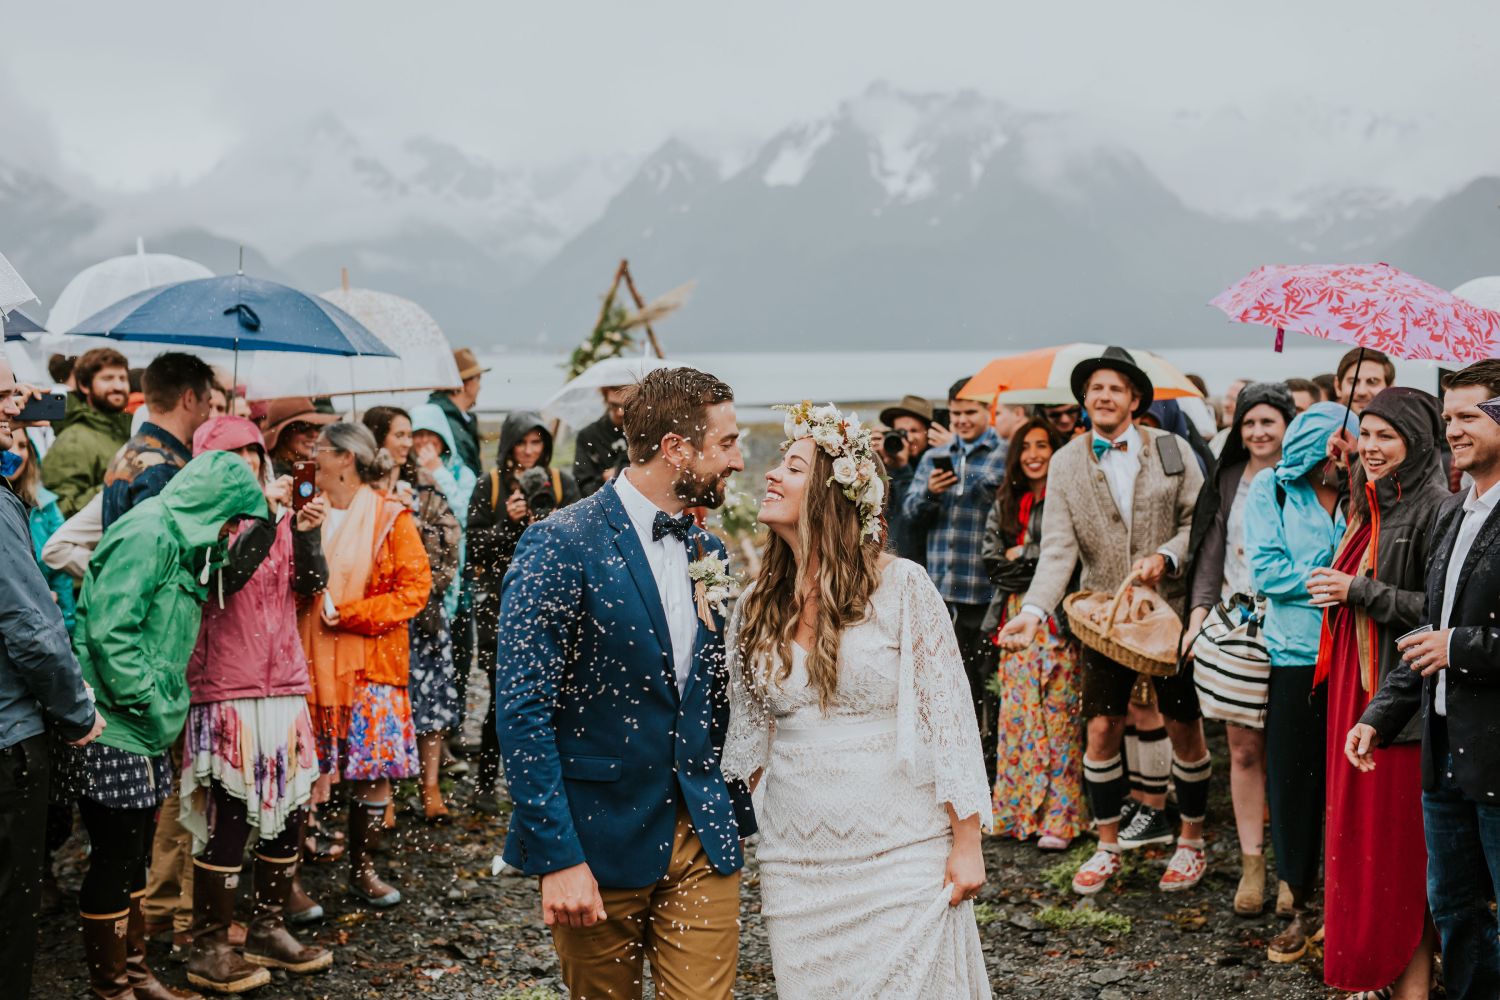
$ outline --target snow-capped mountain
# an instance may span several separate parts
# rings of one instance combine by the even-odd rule
[[[1129,135],[1097,116],[1029,112],[971,91],[922,95],[877,83],[824,116],[791,125],[731,158],[670,138],[648,156],[604,155],[551,164],[498,164],[431,135],[371,139],[325,114],[248,137],[202,177],[137,194],[107,193],[0,161],[0,228],[9,254],[45,298],[80,267],[146,239],[151,249],[194,256],[217,270],[229,270],[243,242],[249,267],[315,290],[334,286],[346,266],[355,284],[388,290],[422,301],[458,342],[568,347],[586,332],[616,261],[628,256],[645,295],[697,280],[693,303],[661,332],[670,350],[800,346],[995,347],[1055,337],[1162,344],[1193,342],[1225,326],[1202,303],[1258,264],[1274,261],[1382,259],[1445,283],[1496,270],[1493,182],[1476,170],[1435,191],[1423,123],[1312,106],[1284,108],[1270,122],[1243,109],[1173,115],[1160,135]],[[1357,176],[1340,173],[1315,146],[1319,134],[1371,154],[1370,169]]]

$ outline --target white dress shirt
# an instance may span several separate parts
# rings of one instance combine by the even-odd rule
[[[1470,486],[1469,495],[1463,506],[1464,514],[1449,559],[1445,581],[1440,625],[1442,629],[1452,628],[1450,621],[1463,568],[1472,547],[1481,529],[1500,500],[1500,484],[1496,484],[1481,496],[1476,495],[1474,486]],[[1439,671],[1435,699],[1435,709],[1439,715],[1447,716],[1446,687],[1447,669]],[[1451,650],[1451,634],[1447,643]]]
[[[1098,460],[1099,467],[1104,473],[1112,496],[1120,512],[1123,523],[1129,526],[1132,522],[1133,502],[1136,481],[1140,470],[1143,439],[1133,421],[1125,432],[1116,439],[1116,443],[1126,442],[1126,450],[1122,451],[1112,447],[1101,455]],[[1106,440],[1095,433],[1093,439]]]
[[[658,512],[665,513],[631,484],[628,469],[614,478],[616,490],[635,529],[655,580],[668,627],[678,690],[683,693],[692,669],[694,648],[699,622],[688,572],[689,558],[687,545],[672,535],[665,535],[659,540],[653,540],[653,525]]]

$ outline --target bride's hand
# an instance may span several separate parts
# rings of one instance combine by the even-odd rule
[[[966,900],[976,899],[986,880],[983,856],[979,841],[975,839],[971,844],[956,841],[949,855],[946,868],[945,881],[952,891],[950,906],[957,906]]]

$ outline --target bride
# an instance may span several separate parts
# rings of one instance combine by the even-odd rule
[[[779,995],[786,998],[990,998],[972,902],[985,882],[980,836],[991,824],[991,801],[976,720],[956,640],[944,603],[920,566],[882,553],[880,515],[883,487],[869,432],[834,409],[804,403],[788,409],[783,461],[771,471],[759,518],[773,532],[759,576],[740,598],[729,625],[731,720],[722,763],[725,776],[764,785],[758,816],[762,903]]]

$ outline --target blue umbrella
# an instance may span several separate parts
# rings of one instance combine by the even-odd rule
[[[9,341],[23,340],[22,334],[30,333],[41,333],[46,332],[43,327],[18,310],[14,310],[6,314],[0,315],[0,326],[3,326],[4,340]]]
[[[396,353],[350,315],[322,298],[280,284],[238,274],[185,281],[151,288],[128,297],[83,320],[69,334],[238,351],[276,351],[351,356],[397,357]]]

